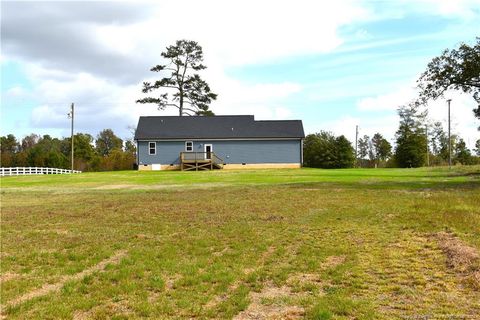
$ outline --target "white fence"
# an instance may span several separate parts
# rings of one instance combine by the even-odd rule
[[[55,168],[41,167],[0,167],[0,176],[26,175],[49,174],[71,174],[72,170]],[[73,170],[73,174],[74,173],[81,173],[82,171]]]

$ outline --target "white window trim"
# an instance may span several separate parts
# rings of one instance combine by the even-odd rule
[[[204,151],[205,159],[211,160],[211,154],[209,159],[208,157],[207,159],[207,146],[211,147],[210,148],[210,153],[213,153],[213,148],[212,144],[204,144]]]
[[[156,142],[151,142],[150,143],[149,141],[148,146],[149,155],[156,155]],[[154,153],[151,153],[151,148],[152,150],[151,145],[153,143],[154,145]]]
[[[185,141],[185,152],[193,152],[193,141]],[[189,142],[191,145],[191,150],[188,150],[187,145]]]

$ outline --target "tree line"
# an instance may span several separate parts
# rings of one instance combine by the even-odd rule
[[[402,106],[397,110],[400,118],[399,125],[395,135],[395,148],[380,133],[376,133],[370,138],[367,134],[358,139],[356,155],[352,143],[342,135],[336,137],[333,133],[322,131],[318,133],[307,135],[304,142],[304,165],[308,167],[324,168],[379,167],[404,167],[439,166],[448,164],[449,156],[449,146],[448,135],[445,131],[441,122],[431,123],[425,112],[421,111],[420,104],[413,104]],[[467,165],[480,164],[480,139],[477,140],[473,150],[468,149],[464,140],[458,134],[453,134],[450,139],[451,145],[451,157],[453,165]]]
[[[48,167],[69,169],[71,166],[71,138],[54,138],[49,135],[30,134],[19,140],[12,134],[0,137],[1,141],[1,167]],[[136,158],[136,147],[133,141],[129,140],[124,141],[120,138],[110,129],[105,129],[98,133],[95,139],[91,134],[83,133],[78,133],[74,135],[74,169],[84,171],[100,171],[123,170],[133,169]]]
[[[427,130],[427,117],[416,107],[411,105],[399,108],[400,123],[396,135],[395,149],[381,133],[376,133],[370,138],[367,134],[358,139],[357,152],[350,141],[344,135],[336,136],[330,132],[324,131],[307,135],[304,141],[304,166],[318,168],[387,167],[418,167],[428,165],[432,166],[447,165],[449,156],[448,149],[448,137],[441,123],[437,122],[429,125],[431,130]],[[122,140],[110,129],[104,129],[95,137],[86,133],[78,133],[74,135],[74,148],[75,170],[88,171],[98,171],[129,170],[134,168],[136,157],[136,144],[131,140]],[[71,138],[53,138],[49,135],[30,134],[19,140],[12,134],[0,137],[1,159],[1,167],[39,167],[70,168],[71,146]],[[480,164],[480,139],[476,140],[475,149],[469,151],[464,140],[454,133],[451,137],[452,153],[452,163],[465,165]]]

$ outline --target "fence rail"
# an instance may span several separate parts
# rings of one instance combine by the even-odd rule
[[[28,175],[49,174],[63,174],[80,173],[83,171],[64,169],[57,168],[41,167],[0,167],[0,176]]]
[[[206,170],[210,169],[211,170],[215,168],[222,169],[223,167],[223,160],[216,155],[215,153],[211,152],[181,152],[180,154],[181,170]]]

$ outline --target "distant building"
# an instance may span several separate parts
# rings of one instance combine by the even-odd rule
[[[214,169],[267,168],[297,168],[302,167],[304,130],[301,120],[280,120],[256,121],[252,115],[237,115],[233,116],[183,116],[162,116],[140,117],[134,139],[137,143],[137,162],[139,170],[165,170],[174,169],[191,170]]]

